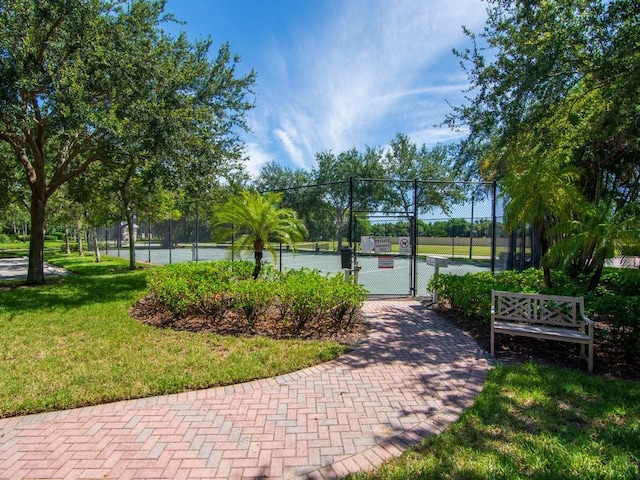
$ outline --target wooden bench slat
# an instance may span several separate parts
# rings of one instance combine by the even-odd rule
[[[572,330],[541,326],[496,321],[494,324],[494,333],[501,333],[535,337],[560,340],[564,338],[570,341],[589,343],[589,334],[576,330]]]
[[[593,370],[594,323],[584,315],[584,299],[580,297],[575,297],[519,293],[498,291],[494,290],[492,294],[491,317],[491,356],[495,357],[495,334],[506,334],[569,342],[581,344],[581,354],[588,361],[589,372]],[[588,347],[588,354],[585,354],[585,347]]]

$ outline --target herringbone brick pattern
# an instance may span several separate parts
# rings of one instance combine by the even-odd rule
[[[372,333],[364,343],[347,355],[325,364],[275,378],[188,393],[121,402],[72,410],[0,420],[0,479],[159,479],[294,478],[327,479],[374,467],[431,434],[438,433],[472,403],[482,387],[488,367],[485,357],[473,341],[412,300],[367,300],[365,311],[372,325]]]

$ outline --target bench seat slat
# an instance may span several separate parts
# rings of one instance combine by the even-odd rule
[[[493,290],[491,308],[491,329],[490,350],[491,356],[495,357],[495,334],[505,334],[576,343],[581,345],[581,356],[587,360],[589,371],[593,371],[594,322],[587,318],[584,313],[584,297],[574,297],[534,294],[518,293]]]
[[[582,343],[589,344],[590,338],[588,334],[578,330],[558,328],[507,322],[494,321],[494,333],[512,334],[522,336],[527,336],[555,340],[564,340],[577,343]]]

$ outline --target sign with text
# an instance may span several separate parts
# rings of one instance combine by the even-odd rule
[[[394,267],[394,257],[392,256],[379,256],[378,259],[378,268],[381,269],[393,269]]]
[[[378,253],[387,253],[391,252],[391,238],[389,237],[373,237],[375,242],[375,252]]]

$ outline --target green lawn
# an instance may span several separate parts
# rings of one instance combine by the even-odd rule
[[[29,252],[29,242],[15,241],[10,242],[0,242],[0,258],[12,258],[28,256]],[[64,241],[45,241],[45,251],[60,252],[64,245]]]
[[[477,479],[640,479],[640,383],[606,378],[564,369],[525,364],[521,365],[501,365],[492,369],[481,393],[473,406],[441,434],[424,440],[420,445],[374,471],[349,476],[349,480]]]
[[[129,316],[128,311],[135,301],[144,296],[146,270],[128,272],[126,261],[108,257],[100,264],[93,263],[93,258],[48,254],[47,260],[78,273],[63,280],[40,287],[0,288],[0,417],[62,409],[123,399],[134,398],[235,383],[282,374],[331,359],[345,351],[345,347],[335,343],[257,338],[240,338],[172,331],[143,325]]]
[[[332,343],[224,337],[156,329],[139,324],[128,316],[129,307],[144,294],[146,270],[127,272],[125,261],[108,257],[103,264],[94,264],[91,257],[48,255],[48,260],[78,273],[58,283],[34,288],[0,288],[0,417],[51,410],[233,383],[280,374],[333,358],[345,349]],[[482,392],[471,407],[441,434],[424,440],[420,445],[372,472],[350,475],[351,480],[384,479],[584,479],[640,479],[640,383],[607,378],[564,369],[527,364],[517,365],[501,364],[491,370]]]

